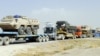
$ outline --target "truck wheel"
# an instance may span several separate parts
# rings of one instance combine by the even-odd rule
[[[24,27],[23,26],[20,26],[19,30],[18,28],[18,32],[20,35],[24,35],[25,34]]]
[[[32,34],[36,35],[37,33],[37,29],[39,29],[33,26],[31,27],[32,31]]]
[[[63,36],[62,34],[62,40],[66,39],[65,38],[64,34]]]
[[[42,42],[42,38],[40,37],[38,37],[36,41],[38,42]]]
[[[93,35],[89,35],[89,38],[93,38]]]
[[[76,39],[76,36],[71,37],[74,39]]]
[[[26,32],[28,35],[32,35],[32,31],[30,27],[28,27],[26,28]]]
[[[13,43],[17,40],[15,38],[10,38],[10,43]]]
[[[44,38],[43,37],[42,42],[46,42],[46,38]]]
[[[10,41],[9,37],[8,36],[4,36],[6,37],[3,37],[3,45],[9,45]]]
[[[38,34],[37,33],[37,29],[35,30],[34,31],[34,35]]]
[[[82,38],[86,38],[87,36],[86,35],[82,35]]]
[[[0,37],[0,46],[4,45],[3,44],[3,39],[4,38]]]
[[[54,40],[57,40],[57,36],[56,37],[55,35]]]
[[[58,37],[62,39],[60,40],[64,40],[65,38],[66,37],[62,34],[61,33]]]
[[[46,42],[50,41],[49,40],[49,37],[46,37]]]

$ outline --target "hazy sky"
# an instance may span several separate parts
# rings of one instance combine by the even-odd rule
[[[99,23],[100,17],[100,0],[4,0],[0,1],[0,18],[1,18],[8,15],[22,15],[30,17],[37,18],[42,24],[43,25],[44,23],[50,21],[48,22],[52,22],[54,23],[58,20],[64,20],[68,21],[71,25],[89,25],[93,27],[100,27],[100,21]]]

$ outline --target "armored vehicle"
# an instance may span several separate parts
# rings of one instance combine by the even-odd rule
[[[37,34],[37,30],[39,27],[39,21],[38,20],[29,18],[25,16],[16,15],[14,16],[7,16],[2,19],[0,23],[0,27],[5,31],[19,31],[17,32],[21,35],[28,34]]]

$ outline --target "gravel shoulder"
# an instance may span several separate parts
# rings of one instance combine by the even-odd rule
[[[28,51],[26,50],[32,48],[32,49],[36,47],[37,46],[39,46],[43,44],[45,45],[49,43],[52,43],[54,41],[42,43],[35,42],[27,43],[23,42],[25,41],[20,42],[22,41],[18,42],[16,43],[18,44],[13,44],[5,46],[0,46],[0,56],[15,56],[16,52],[17,53]]]
[[[83,53],[83,56],[88,56],[86,53],[89,51],[91,54],[91,49],[95,48],[94,49],[94,51],[97,47],[97,50],[100,46],[100,39],[96,38],[86,38],[82,39],[73,39],[63,40],[55,41],[50,43],[44,44],[44,43],[39,45],[39,46],[34,47],[36,48],[30,48],[26,50],[28,51],[23,52],[23,51],[19,53],[16,54],[16,56],[63,56],[67,55],[72,56],[76,54],[76,56],[81,56]],[[70,54],[68,54],[62,55],[63,52],[66,53],[70,52]],[[99,50],[97,51],[96,52],[96,53],[100,51]],[[99,55],[98,53],[97,55]]]
[[[76,48],[73,49],[64,51],[60,53],[55,54],[52,56],[100,56],[100,48],[92,48],[84,49],[80,48],[82,49]]]
[[[96,38],[86,38],[82,39],[73,39],[75,40],[71,39],[64,40],[52,41],[40,43],[36,42],[32,43],[26,43],[18,44],[14,44],[6,46],[0,46],[0,55],[3,56],[100,56],[99,51],[100,53],[100,39]]]

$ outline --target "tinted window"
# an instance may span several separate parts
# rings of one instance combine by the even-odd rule
[[[46,27],[44,33],[53,33],[53,28],[51,27]]]

